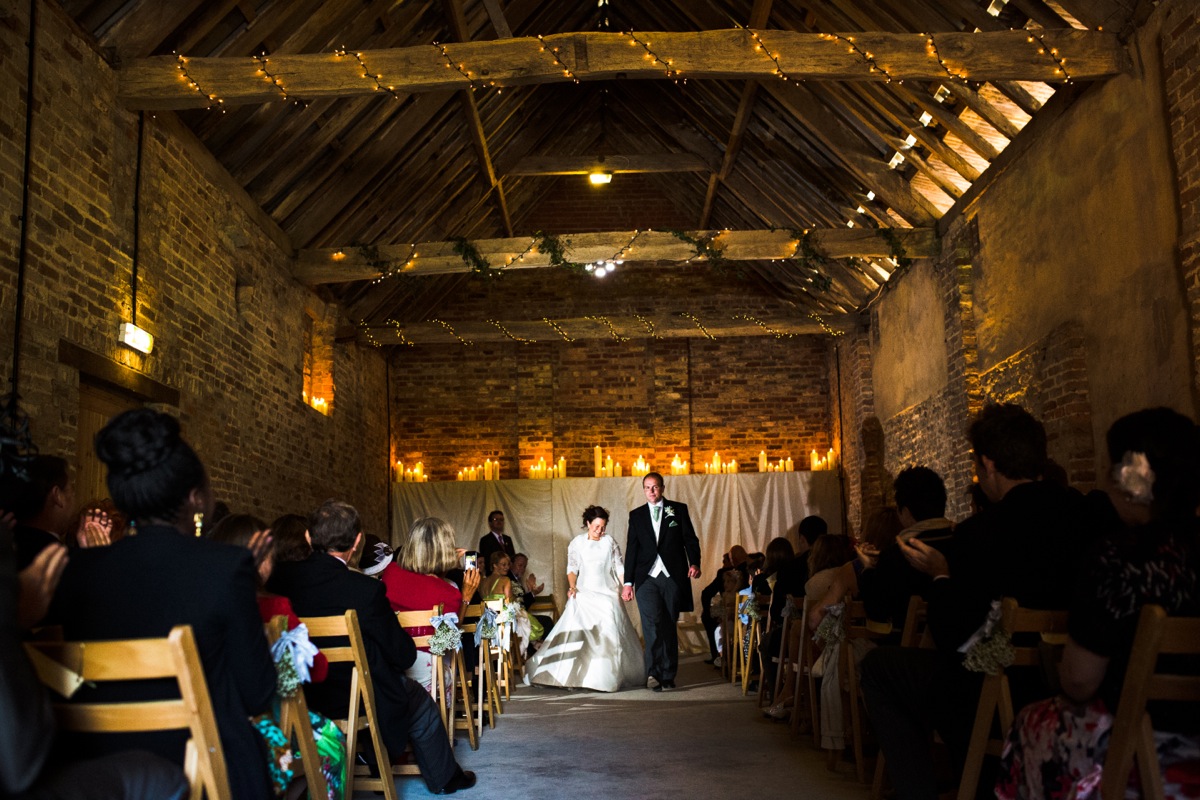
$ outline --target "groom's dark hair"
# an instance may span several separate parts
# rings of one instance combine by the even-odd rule
[[[657,472],[648,472],[643,479],[643,486],[645,478],[652,478],[656,479],[660,489],[665,487],[665,482],[662,475]]]

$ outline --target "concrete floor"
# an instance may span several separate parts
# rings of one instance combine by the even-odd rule
[[[612,694],[520,686],[493,730],[485,729],[479,751],[471,751],[460,735],[455,752],[463,767],[479,774],[478,786],[459,795],[465,798],[510,798],[514,800],[660,799],[745,797],[757,800],[802,796],[808,800],[867,800],[869,789],[854,779],[852,763],[843,762],[835,774],[825,770],[823,754],[813,748],[811,738],[792,735],[786,724],[764,719],[752,696],[743,698],[739,689],[720,679],[718,673],[698,656],[682,659],[678,690],[657,693],[641,688]],[[398,782],[399,797],[416,798],[431,796],[418,778]],[[374,797],[373,793],[356,793],[356,798]]]

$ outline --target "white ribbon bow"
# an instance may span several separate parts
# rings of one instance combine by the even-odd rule
[[[310,683],[310,670],[313,665],[315,656],[319,651],[317,647],[311,643],[306,625],[301,623],[296,627],[284,632],[271,648],[272,659],[277,662],[281,659],[285,651],[289,653],[294,665],[300,683]]]

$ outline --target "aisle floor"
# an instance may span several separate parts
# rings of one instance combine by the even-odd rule
[[[835,774],[825,770],[823,754],[814,748],[810,737],[793,736],[786,724],[769,721],[757,710],[753,696],[745,697],[698,656],[682,659],[678,690],[656,693],[643,688],[610,694],[522,686],[508,703],[494,730],[485,729],[479,751],[471,751],[461,736],[455,751],[463,766],[479,774],[478,786],[457,795],[466,799],[513,798],[517,800],[601,800],[756,797],[765,798],[804,797],[808,800],[868,800],[869,788],[855,781],[852,763],[842,762]],[[418,778],[398,782],[400,798],[431,797]],[[374,797],[373,793],[356,793],[356,798]]]

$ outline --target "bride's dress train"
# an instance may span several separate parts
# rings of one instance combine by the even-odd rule
[[[568,600],[565,610],[538,651],[526,664],[526,682],[549,686],[615,691],[621,688],[644,686],[645,677],[641,644],[619,595],[624,568],[619,547],[611,537],[604,536],[594,541],[582,534],[573,539],[568,549],[568,572],[576,573],[577,596]]]

